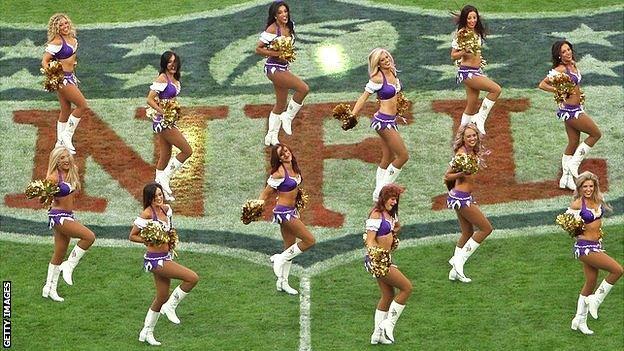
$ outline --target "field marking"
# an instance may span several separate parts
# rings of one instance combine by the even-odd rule
[[[311,292],[311,285],[310,276],[303,274],[300,279],[300,327],[300,336],[299,351],[312,351],[311,342],[311,324],[310,320]]]
[[[205,19],[229,15],[258,6],[267,6],[267,0],[256,0],[241,4],[233,5],[225,8],[159,18],[155,19],[143,20],[127,22],[92,23],[79,25],[79,30],[108,29],[159,26],[201,19]],[[561,12],[536,12],[514,13],[495,12],[487,14],[487,18],[494,19],[505,19],[560,18],[601,14],[606,13],[624,10],[624,6],[618,5],[613,5],[591,9],[578,9]],[[415,6],[411,6],[388,4],[381,4],[364,0],[335,0],[336,2],[356,5],[364,7],[399,11],[407,13],[447,18],[451,18],[448,10],[425,9]],[[22,23],[13,23],[0,21],[0,27],[15,29],[40,30],[46,30],[48,24]],[[262,29],[260,23],[259,31]]]

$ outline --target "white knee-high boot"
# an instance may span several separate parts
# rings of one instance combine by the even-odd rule
[[[477,128],[481,134],[486,134],[485,129],[485,122],[488,117],[491,110],[495,102],[485,97],[482,102],[482,104],[478,113],[472,116],[472,122],[476,123]]]
[[[163,304],[161,308],[160,313],[165,315],[172,323],[176,324],[180,324],[180,321],[175,312],[176,309],[179,303],[185,298],[188,293],[183,291],[179,285],[178,285],[170,295],[168,300]]]
[[[274,273],[277,278],[283,278],[283,266],[286,261],[289,261],[303,252],[298,246],[297,243],[295,243],[280,254],[276,254],[270,257],[270,261],[273,262],[273,267]]]
[[[64,281],[69,285],[73,285],[72,275],[74,269],[77,265],[82,257],[87,251],[81,248],[76,244],[74,247],[67,260],[61,263],[60,268],[62,272]]]
[[[593,293],[595,294],[590,295],[585,298],[585,302],[588,304],[589,312],[594,319],[598,319],[598,309],[600,305],[608,294],[613,286],[613,285],[609,283],[605,280],[603,280],[600,285],[598,289]]]
[[[381,322],[379,327],[381,328],[383,332],[385,337],[392,342],[396,341],[395,340],[393,333],[394,328],[405,306],[400,304],[393,300],[390,306],[387,317]]]
[[[399,175],[402,169],[398,168],[397,168],[392,164],[390,164],[387,169],[384,175],[383,174],[383,179],[379,185],[380,186],[376,187],[373,193],[373,201],[375,202],[378,200],[381,189],[386,185],[395,182]]]
[[[63,302],[64,298],[60,297],[57,292],[57,286],[60,273],[60,266],[49,263],[47,275],[46,283],[42,291],[42,297],[47,298],[48,297],[54,301],[59,302]]]
[[[458,277],[462,277],[467,278],[464,273],[463,270],[464,265],[468,258],[476,251],[480,244],[476,242],[473,238],[470,238],[461,250],[458,255],[454,256],[452,260],[453,264],[452,264],[458,276]]]
[[[383,311],[376,308],[374,318],[374,330],[371,336],[371,344],[390,344],[393,342],[385,338],[383,331],[380,327],[381,322],[387,318],[388,311]]]
[[[593,331],[589,329],[586,322],[587,320],[588,307],[585,301],[586,297],[580,294],[577,303],[577,309],[576,314],[571,324],[571,330],[577,330],[581,331],[584,335],[589,335],[593,334]]]
[[[448,279],[452,281],[458,280],[464,283],[469,283],[472,281],[470,278],[463,276],[458,275],[454,267],[452,267],[450,271],[449,272]],[[453,266],[453,260],[454,260],[456,255],[457,257],[460,252],[461,252],[462,248],[455,246],[454,255],[448,261],[451,266]]]
[[[271,111],[269,115],[268,122],[268,130],[264,140],[265,146],[275,145],[279,144],[278,136],[280,127],[282,124],[282,118],[280,116],[287,112],[283,112],[282,114],[276,114]]]
[[[574,179],[571,174],[568,164],[572,157],[572,155],[563,154],[561,159],[562,169],[562,177],[560,178],[559,185],[560,188],[563,189],[567,188],[571,190],[575,190],[575,186]]]
[[[568,167],[571,174],[574,178],[578,178],[579,174],[578,170],[581,163],[585,158],[592,148],[592,147],[588,146],[585,142],[581,142],[575,151],[574,155],[571,158],[568,163]]]
[[[76,129],[81,119],[81,118],[76,117],[72,114],[70,114],[64,131],[61,135],[61,140],[63,145],[68,149],[71,154],[75,154],[76,152],[72,139]]]
[[[149,308],[147,314],[145,318],[144,326],[139,335],[139,342],[146,342],[151,345],[158,346],[162,344],[154,338],[153,332],[159,318],[160,314],[159,312],[154,311]]]
[[[289,275],[292,264],[292,261],[285,261],[282,266],[282,277],[277,279],[276,286],[278,291],[283,291],[291,295],[297,295],[298,291],[290,286],[288,280]]]
[[[286,134],[292,135],[292,121],[301,108],[303,103],[300,104],[296,102],[291,98],[286,111],[280,115],[281,123],[282,123],[282,127]]]
[[[176,157],[172,157],[169,161],[165,169],[161,171],[157,170],[156,173],[156,182],[162,186],[165,198],[168,201],[175,201],[175,198],[170,187],[170,182],[171,178],[184,164],[184,162],[180,162]]]
[[[468,115],[470,114],[463,113],[461,119],[460,123],[460,127],[468,124],[472,122],[472,119],[474,115]]]
[[[58,147],[63,145],[62,136],[67,126],[67,122],[63,122],[57,121],[57,138],[56,142],[55,147]]]

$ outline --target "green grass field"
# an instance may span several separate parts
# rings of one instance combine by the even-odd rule
[[[554,216],[570,204],[571,193],[537,194],[525,201],[511,196],[491,203],[478,202],[496,229],[465,266],[472,284],[448,282],[448,263],[459,228],[453,211],[432,209],[433,199],[446,191],[440,179],[448,163],[453,122],[444,108],[463,106],[464,88],[455,85],[455,68],[447,57],[453,23],[448,10],[458,10],[464,3],[423,0],[291,0],[300,44],[292,71],[304,78],[311,88],[293,137],[279,136],[295,148],[307,180],[320,178],[323,209],[342,216],[340,225],[308,225],[318,241],[315,248],[295,258],[290,283],[302,293],[294,297],[277,292],[268,257],[282,248],[278,227],[264,222],[242,225],[239,205],[258,194],[266,178],[263,138],[269,106],[274,103],[273,89],[262,73],[260,58],[252,52],[270,1],[199,0],[157,4],[142,0],[91,2],[3,0],[0,4],[0,114],[0,229],[0,279],[12,281],[12,350],[142,350],[150,347],[136,340],[154,292],[152,276],[141,271],[144,248],[127,240],[129,229],[141,206],[128,183],[143,176],[133,172],[139,163],[152,168],[154,152],[150,124],[137,118],[162,51],[173,48],[183,57],[181,104],[198,110],[197,116],[211,117],[193,136],[194,160],[173,184],[181,194],[199,194],[199,215],[181,215],[182,200],[174,204],[176,226],[183,243],[178,261],[199,273],[200,282],[177,310],[183,324],[175,326],[162,316],[154,333],[166,350],[368,350],[378,292],[376,283],[362,268],[361,231],[370,203],[375,164],[359,148],[375,137],[363,115],[355,129],[344,133],[334,120],[313,115],[330,104],[358,99],[366,80],[366,56],[373,46],[389,47],[399,65],[406,94],[413,104],[414,123],[399,128],[411,155],[398,181],[409,189],[401,199],[402,245],[393,257],[415,288],[395,331],[397,342],[391,350],[624,350],[624,284],[619,281],[601,307],[599,320],[587,320],[595,335],[588,337],[569,329],[583,279],[581,264],[571,256],[572,240],[554,225]],[[566,142],[564,127],[555,117],[552,96],[535,88],[548,71],[552,41],[566,36],[574,42],[587,98],[586,109],[604,133],[587,160],[602,173],[607,200],[615,206],[614,213],[603,220],[607,252],[619,262],[624,262],[624,133],[621,126],[624,96],[622,49],[624,10],[621,1],[486,1],[474,1],[493,31],[483,52],[489,63],[485,72],[502,86],[504,103],[523,107],[490,116],[488,128],[491,168],[481,172],[490,183],[474,195],[479,201],[492,192],[517,196],[536,188],[550,192],[558,179],[561,152]],[[74,286],[58,283],[63,304],[40,297],[53,247],[44,210],[10,204],[11,196],[19,194],[35,174],[46,145],[51,145],[58,106],[55,96],[41,91],[39,68],[47,20],[53,12],[67,12],[78,27],[80,41],[78,75],[93,116],[78,128],[84,186],[87,195],[107,203],[101,211],[77,210],[78,219],[94,231],[99,239],[74,271]],[[327,73],[318,52],[329,47],[344,55],[339,73]],[[193,166],[202,177],[192,188],[182,189],[182,180]]]
[[[393,257],[401,269],[413,282],[414,292],[395,330],[396,343],[392,350],[495,350],[569,350],[591,348],[616,351],[622,344],[624,313],[622,284],[616,285],[601,307],[599,319],[587,321],[596,334],[588,338],[569,329],[578,292],[583,282],[581,266],[571,255],[571,241],[566,234],[559,232],[489,240],[469,259],[465,270],[474,280],[469,285],[447,281],[448,265],[446,261],[453,246],[452,241],[401,249]],[[45,278],[43,270],[51,253],[51,245],[31,245],[4,241],[0,247],[0,256],[5,263],[0,268],[0,277],[10,277],[13,284],[13,304],[14,346],[15,350],[137,350],[145,348],[136,338],[153,292],[151,275],[141,271],[143,249],[138,244],[136,248],[99,248],[89,251],[76,270],[72,287],[59,282],[59,293],[66,301],[58,304],[39,296]],[[273,275],[267,265],[261,267],[244,260],[215,255],[181,251],[178,261],[199,272],[201,281],[177,310],[183,324],[175,326],[162,317],[156,328],[156,335],[166,349],[255,350],[292,350],[298,347],[299,298],[277,293],[273,288]],[[375,303],[379,296],[375,282],[363,269],[360,257],[310,278],[312,345],[316,350],[358,350],[375,348],[368,344]],[[608,253],[621,263],[624,258],[624,238],[620,235],[608,235],[604,241]],[[607,233],[622,233],[624,226],[606,226]],[[299,279],[293,277],[290,284],[297,288]]]

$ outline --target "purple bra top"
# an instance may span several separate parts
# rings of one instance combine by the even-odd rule
[[[57,184],[59,188],[59,192],[54,196],[58,198],[67,196],[72,193],[73,193],[74,190],[72,188],[70,183],[64,182],[64,180],[63,175],[61,171],[58,172],[58,177],[59,179]]]
[[[64,38],[61,35],[62,43],[61,48],[58,52],[53,55],[54,58],[58,60],[66,59],[70,57],[75,54],[76,50],[66,42]]]
[[[400,89],[389,83],[387,81],[386,77],[382,71],[380,69],[381,75],[382,73],[383,80],[382,87],[377,91],[377,95],[380,100],[387,100],[392,98],[397,94]],[[400,84],[398,80],[397,78],[397,82],[400,87]]]
[[[600,213],[597,217],[592,210],[587,208],[585,202],[584,198],[582,198],[582,204],[581,209],[579,214],[584,223],[587,224],[591,223],[601,218],[602,216],[603,209],[602,208],[602,204],[599,208]]]
[[[159,219],[156,212],[153,207],[150,206],[150,208],[152,212],[152,220],[160,223],[166,228],[170,228],[171,226],[171,219],[172,219],[165,210],[161,208],[161,210],[165,215],[168,219],[169,223],[166,222]]]
[[[285,173],[284,180],[276,189],[280,192],[289,192],[297,188],[298,184],[298,182],[294,179],[289,176],[288,172],[284,166],[284,169]]]
[[[377,237],[382,236],[388,235],[392,230],[392,226],[390,222],[386,220],[382,212],[381,215],[381,222],[378,230],[376,234]]]
[[[178,94],[178,90],[177,88],[169,78],[167,75],[167,84],[165,88],[165,89],[158,94],[160,100],[161,99],[170,99],[175,98]]]
[[[278,57],[269,56],[266,62],[269,63],[279,63],[282,61],[277,58]],[[281,28],[278,26],[276,26],[277,28],[276,38],[280,36],[281,36]],[[293,35],[292,37],[293,45],[295,39]]]
[[[580,71],[579,72],[577,68],[577,73],[572,72],[569,68],[566,67],[566,72],[570,78],[574,85],[578,85],[581,81],[582,77]]]

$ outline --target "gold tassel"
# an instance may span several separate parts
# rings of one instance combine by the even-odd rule
[[[47,179],[41,180],[36,180],[29,183],[25,190],[25,194],[27,198],[31,199],[35,198],[39,198],[39,202],[45,207],[50,207],[54,199],[54,196],[60,192],[60,190],[57,184]]]
[[[463,154],[459,154],[452,158],[451,165],[453,171],[458,172],[463,172],[467,174],[474,174],[479,171],[479,167],[478,158],[474,155]]]
[[[342,103],[344,104],[339,104],[333,108],[332,114],[333,118],[337,119],[337,120],[341,121],[341,128],[346,131],[353,128],[357,125],[358,121],[356,117],[351,113],[351,109],[350,105]]]
[[[164,230],[160,223],[154,221],[150,221],[145,227],[140,230],[140,235],[146,243],[158,246],[169,242],[168,232]]]
[[[479,42],[479,35],[475,31],[463,28],[457,32],[457,43],[460,49],[468,53],[475,54],[481,54],[481,46]]]
[[[301,213],[307,206],[309,202],[309,197],[310,197],[306,190],[303,188],[299,188],[297,193],[295,206],[298,212]]]
[[[403,92],[399,92],[397,96],[397,115],[403,118],[406,114],[409,109],[411,103],[406,97]]]
[[[60,85],[62,85],[64,78],[64,73],[62,65],[59,61],[54,60],[49,62],[48,68],[40,68],[40,72],[44,75],[43,85],[44,89],[49,92],[53,92],[59,89]]]
[[[241,221],[246,225],[254,221],[258,221],[262,216],[264,209],[264,200],[247,200],[242,207]]]
[[[180,109],[181,109],[180,105],[176,99],[164,99],[159,101],[159,105],[164,111],[163,115],[163,119],[161,125],[165,128],[174,126],[180,117]]]
[[[269,47],[271,49],[279,52],[278,58],[289,62],[293,62],[296,58],[296,54],[294,50],[294,42],[291,37],[279,36],[274,39],[271,43]]]
[[[179,237],[176,229],[172,227],[167,233],[167,239],[169,244],[169,248],[172,252],[174,256],[175,257],[179,256],[175,250],[177,246],[179,243]]]
[[[550,85],[555,88],[554,95],[554,99],[557,104],[563,103],[570,95],[574,93],[575,86],[571,79],[567,74],[563,72],[559,72],[553,69],[549,72],[548,77]],[[582,103],[584,103],[584,95],[582,98]]]
[[[368,255],[371,261],[371,272],[374,277],[377,278],[383,277],[387,275],[391,264],[390,252],[388,250],[378,247],[368,247],[367,250]]]
[[[392,252],[396,250],[398,248],[400,241],[400,240],[398,237],[398,233],[395,233],[393,230],[392,234],[393,238],[393,242],[392,242],[390,251]]]
[[[573,214],[569,213],[564,213],[558,215],[555,220],[555,223],[559,225],[563,230],[568,232],[571,237],[579,236],[584,230],[584,223],[582,219],[576,218]]]

